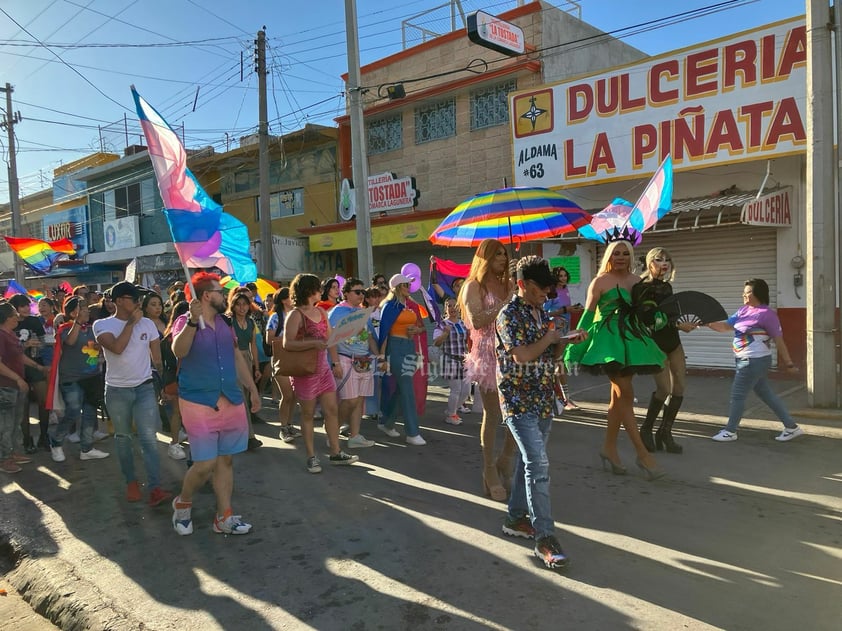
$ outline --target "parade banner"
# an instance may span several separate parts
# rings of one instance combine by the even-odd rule
[[[370,307],[363,309],[355,309],[340,319],[332,329],[331,334],[327,342],[328,347],[333,346],[359,333],[366,327],[370,315],[373,311],[375,307]]]
[[[807,42],[804,18],[793,18],[590,76],[510,94],[514,177],[516,186],[567,187],[646,177],[670,154],[677,171],[804,153],[806,149],[806,86]]]

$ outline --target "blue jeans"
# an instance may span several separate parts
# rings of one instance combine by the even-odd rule
[[[387,357],[392,378],[396,379],[397,387],[397,396],[388,396],[385,385],[382,392],[383,398],[381,409],[384,417],[381,423],[390,427],[394,425],[395,407],[398,402],[403,412],[405,429],[407,437],[419,435],[419,424],[416,407],[413,378],[418,365],[414,363],[417,358],[414,341],[410,339],[390,336],[388,340]]]
[[[539,418],[535,413],[526,413],[521,415],[506,417],[505,422],[511,431],[519,449],[517,456],[508,508],[509,517],[515,519],[529,515],[536,532],[535,540],[554,534],[554,522],[551,512],[549,463],[546,448],[553,418]]]
[[[751,390],[773,411],[789,430],[798,426],[792,418],[781,400],[772,390],[768,383],[767,374],[771,366],[772,360],[771,355],[762,357],[736,358],[736,371],[730,397],[729,419],[725,429],[730,432],[736,432],[744,411],[746,398]]]
[[[153,383],[150,381],[134,387],[117,387],[105,385],[105,402],[115,429],[115,443],[121,470],[127,484],[136,480],[133,457],[131,424],[134,421],[141,447],[149,489],[160,486],[159,463],[156,432],[160,424],[157,399]]]
[[[83,453],[89,451],[93,446],[93,434],[96,426],[97,416],[97,406],[90,396],[86,396],[86,389],[81,381],[60,383],[59,388],[65,404],[65,412],[58,424],[50,426],[49,434],[51,446],[61,446],[71,429],[75,430],[77,423],[81,417],[81,425],[79,433],[80,439],[80,448]],[[99,377],[94,377],[95,387],[102,387],[102,383]]]

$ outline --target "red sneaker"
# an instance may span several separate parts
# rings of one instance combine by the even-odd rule
[[[171,492],[164,490],[160,487],[154,487],[149,494],[148,501],[148,505],[152,507],[156,506],[168,500],[172,499],[173,495]]]
[[[136,480],[129,483],[127,487],[126,498],[128,502],[137,502],[141,501],[142,497],[138,482]]]
[[[22,471],[21,467],[15,463],[13,459],[9,458],[7,460],[0,462],[0,471],[7,473],[17,473]]]
[[[27,464],[32,462],[31,458],[27,456],[15,453],[12,453],[11,458],[15,463],[20,464]]]

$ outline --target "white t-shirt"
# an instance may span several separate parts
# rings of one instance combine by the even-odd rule
[[[116,354],[103,347],[106,363],[105,384],[115,387],[134,387],[152,378],[152,372],[150,350],[150,344],[159,338],[158,330],[152,321],[144,317],[139,320],[134,326],[130,340],[121,354]],[[111,333],[116,338],[121,334],[127,322],[114,316],[94,321],[93,328],[96,339],[103,333]]]

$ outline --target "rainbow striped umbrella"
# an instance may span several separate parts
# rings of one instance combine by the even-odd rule
[[[494,238],[505,244],[518,243],[554,237],[573,231],[589,222],[591,216],[573,202],[552,190],[536,187],[510,187],[482,193],[463,201],[445,218],[429,239],[434,245],[474,247],[485,239]]]

